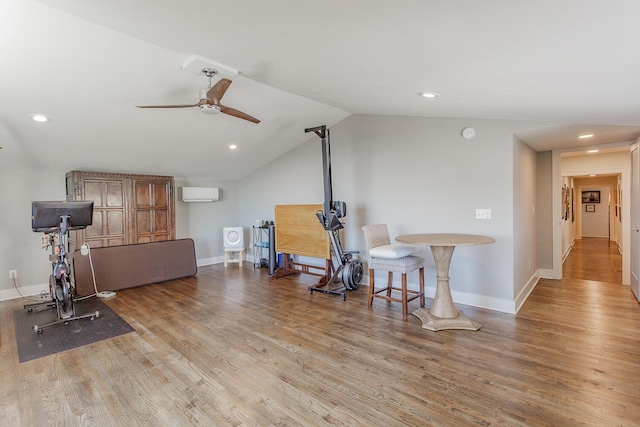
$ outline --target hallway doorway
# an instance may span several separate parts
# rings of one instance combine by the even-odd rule
[[[587,148],[568,150],[552,150],[552,185],[554,189],[569,188],[573,196],[571,210],[574,214],[556,224],[553,229],[553,267],[550,278],[561,279],[564,275],[565,257],[571,255],[573,245],[579,245],[583,239],[582,232],[582,223],[586,215],[591,215],[608,201],[609,221],[609,239],[603,237],[607,253],[612,250],[616,256],[621,253],[621,268],[613,268],[614,275],[621,270],[621,280],[613,279],[618,283],[629,286],[630,278],[630,237],[629,214],[631,160],[630,143],[611,144],[606,147],[590,147],[592,152],[599,148],[599,154],[587,153]],[[601,200],[600,204],[596,203],[582,203],[582,191],[588,191],[592,187],[609,187],[609,200]],[[552,202],[555,215],[562,213],[565,205],[555,192]],[[593,278],[583,276],[585,280],[599,280],[595,274]],[[585,269],[584,274],[588,275],[592,269]],[[607,235],[606,231],[598,237]]]

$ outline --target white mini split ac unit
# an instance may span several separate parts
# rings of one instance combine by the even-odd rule
[[[244,236],[243,227],[223,227],[223,241],[225,250],[234,249],[240,249],[244,248]]]
[[[219,200],[219,189],[210,187],[181,187],[182,193],[181,201],[186,202],[214,202]]]

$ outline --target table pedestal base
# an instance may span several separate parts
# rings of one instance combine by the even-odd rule
[[[418,317],[422,322],[422,328],[433,331],[451,329],[472,330],[476,331],[480,329],[481,325],[478,323],[465,317],[460,311],[456,317],[448,318],[443,318],[432,315],[428,309],[420,308],[415,311],[412,314]]]

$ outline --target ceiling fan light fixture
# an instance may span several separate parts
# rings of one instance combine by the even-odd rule
[[[212,85],[212,77],[217,74],[217,70],[205,67],[201,70],[209,80],[209,85],[206,90],[201,90],[199,102],[192,104],[164,105],[149,105],[137,106],[137,108],[181,108],[200,107],[201,112],[208,114],[214,114],[221,113],[235,117],[255,123],[261,123],[259,120],[237,109],[222,105],[220,101],[233,81],[226,78],[222,78],[216,83]]]
[[[209,114],[217,114],[221,111],[219,106],[207,104],[200,105],[200,107],[202,113]]]

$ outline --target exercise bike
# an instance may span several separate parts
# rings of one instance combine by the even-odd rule
[[[51,300],[44,302],[23,305],[25,309],[30,312],[55,308],[57,313],[57,319],[43,325],[33,325],[32,330],[40,335],[44,328],[61,323],[67,324],[71,321],[86,318],[93,320],[99,316],[99,311],[77,316],[74,304],[74,289],[71,283],[71,258],[68,253],[67,237],[70,230],[82,229],[91,224],[93,202],[33,202],[33,212],[32,221],[33,231],[44,231],[43,242],[43,249],[51,248],[49,259],[52,263],[52,273],[49,278],[49,293]],[[57,216],[59,221],[57,226],[51,227],[53,216]]]

